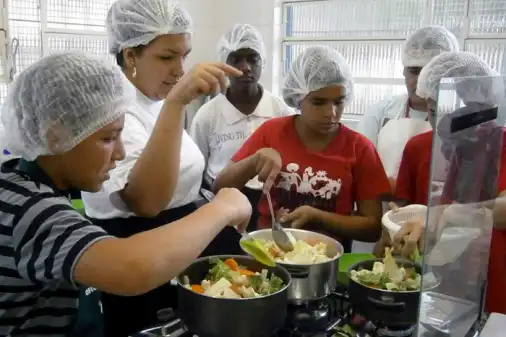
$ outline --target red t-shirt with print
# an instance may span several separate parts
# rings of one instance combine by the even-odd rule
[[[291,211],[302,205],[308,205],[321,210],[350,216],[354,208],[354,203],[358,201],[376,199],[381,195],[390,191],[390,186],[378,155],[372,143],[362,135],[346,127],[341,125],[335,137],[323,151],[316,152],[308,149],[304,146],[295,129],[295,116],[275,118],[266,122],[255,131],[232,158],[235,163],[252,155],[261,148],[272,148],[280,153],[282,160],[282,168],[271,191],[271,197],[275,210],[282,207]],[[260,229],[271,226],[267,200],[263,197],[258,204],[258,210],[260,215],[259,224]]]
[[[422,204],[427,205],[429,196],[429,188],[431,155],[433,130],[425,133],[415,136],[408,141],[405,147],[400,165],[395,194],[398,199],[406,200],[410,204]],[[486,308],[486,312],[497,312],[506,314],[506,230],[493,229],[492,234],[488,271],[488,276]],[[498,194],[506,189],[506,129],[503,133],[503,138],[501,162],[497,186]]]

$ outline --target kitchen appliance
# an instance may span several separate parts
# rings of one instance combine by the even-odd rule
[[[336,240],[323,234],[299,229],[285,228],[285,231],[289,233],[297,240],[302,240],[311,243],[321,242],[326,244],[328,256],[334,257],[329,261],[316,264],[305,265],[276,262],[291,274],[291,285],[288,290],[288,298],[291,303],[303,305],[304,303],[314,301],[325,297],[333,292],[337,285],[337,275],[339,267],[339,258],[344,252],[343,246]],[[259,240],[273,240],[271,228],[250,232],[250,236]]]
[[[420,291],[391,291],[383,289],[373,288],[355,281],[350,278],[348,289],[348,293],[352,304],[356,312],[362,316],[374,322],[381,322],[392,328],[405,330],[417,324],[419,311],[418,308],[420,300]],[[364,269],[372,270],[375,262],[383,262],[383,259],[373,259],[359,262],[350,267],[348,271]],[[396,259],[396,263],[401,267],[408,268],[414,268],[418,274],[422,274],[422,269],[420,265],[408,260]]]
[[[286,270],[278,266],[274,267],[268,267],[248,256],[235,256],[226,255],[220,256],[205,257],[195,260],[178,278],[178,303],[177,314],[188,329],[203,337],[267,337],[284,325],[287,313],[287,291],[291,281],[290,276]],[[279,291],[270,295],[259,297],[243,299],[216,298],[197,293],[185,287],[184,278],[188,278],[191,284],[200,284],[206,277],[213,266],[211,262],[214,259],[226,260],[228,258],[232,258],[240,265],[252,271],[259,272],[263,269],[268,269],[269,275],[273,274],[281,278],[285,286]]]
[[[438,336],[426,330],[421,331],[417,334],[415,325],[403,329],[390,327],[379,321],[369,321],[356,314],[344,287],[338,287],[337,291],[322,299],[318,300],[313,303],[304,305],[287,305],[287,315],[285,325],[268,337],[331,337],[334,333],[336,328],[348,325],[353,326],[353,333],[350,337],[423,337]],[[145,330],[131,337],[201,337],[190,331],[173,311],[170,320],[164,325]],[[464,337],[475,336],[477,329],[481,327],[479,325],[467,332],[455,336]],[[264,337],[259,334],[255,337]]]

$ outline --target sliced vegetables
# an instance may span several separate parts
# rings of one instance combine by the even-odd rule
[[[314,264],[329,261],[334,258],[327,255],[327,247],[325,243],[319,242],[312,244],[302,240],[294,240],[293,245],[294,249],[289,252],[285,252],[279,248],[273,240],[258,240],[259,242],[276,262],[295,264]]]
[[[268,269],[263,269],[259,272],[255,272],[241,266],[233,259],[230,258],[223,261],[219,259],[215,259],[211,261],[213,265],[205,279],[199,284],[191,284],[186,276],[185,279],[185,287],[197,293],[218,298],[251,298],[269,295],[281,290],[284,286],[282,279],[273,274],[269,275]]]
[[[360,283],[373,288],[394,291],[413,291],[420,290],[421,286],[421,275],[413,268],[409,268],[399,267],[392,256],[390,248],[385,248],[385,257],[382,262],[374,262],[372,270],[363,269],[359,270],[352,270],[350,273],[350,278],[356,282]]]

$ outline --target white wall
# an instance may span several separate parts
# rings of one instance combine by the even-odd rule
[[[275,26],[274,18],[275,14],[276,0],[179,0],[179,3],[190,12],[194,20],[195,26],[195,35],[193,39],[193,50],[189,57],[186,65],[191,66],[198,62],[207,61],[212,61],[216,59],[215,48],[217,42],[220,36],[235,23],[247,23],[252,25],[259,29],[264,39],[267,50],[267,54],[270,58],[267,63],[262,75],[261,82],[267,90],[272,90],[273,78],[273,62],[275,50],[279,45],[278,41],[274,41],[274,33],[279,31],[279,24]]]

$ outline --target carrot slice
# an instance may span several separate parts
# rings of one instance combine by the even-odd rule
[[[251,270],[244,269],[240,269],[238,270],[241,275],[250,276],[255,275],[255,272],[249,271]]]
[[[233,284],[231,287],[232,291],[234,291],[236,294],[241,295],[239,291],[239,287],[237,285]]]
[[[196,285],[191,285],[192,292],[193,291],[197,293],[204,293],[204,291],[205,291],[201,285],[200,285],[194,284]]]
[[[239,268],[239,266],[235,260],[231,258],[224,260],[224,263],[228,266],[234,271],[238,270]]]

